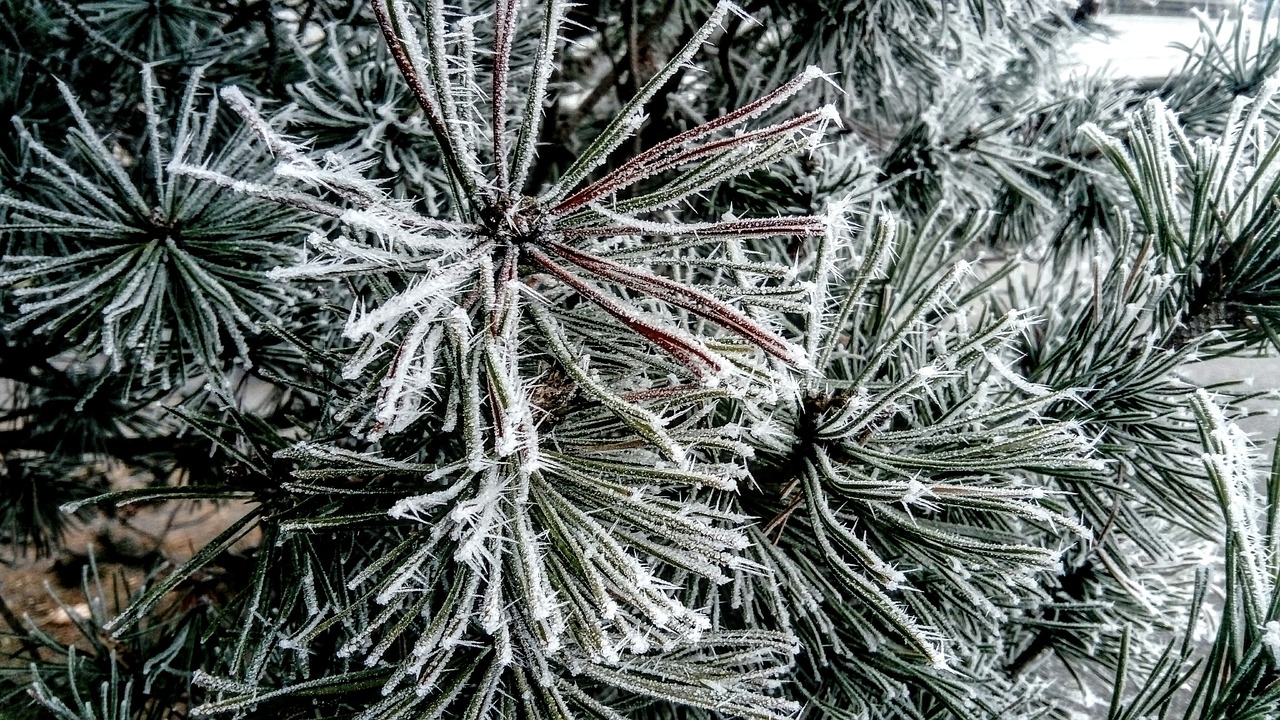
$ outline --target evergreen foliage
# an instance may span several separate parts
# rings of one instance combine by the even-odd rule
[[[1256,8],[1262,22],[1207,19],[1182,71],[1156,89],[1062,71],[1058,53],[1091,27],[1082,10],[1042,0],[835,2],[416,0],[268,2],[0,0],[0,106],[16,129],[0,141],[0,529],[16,557],[59,553],[77,528],[145,506],[239,508],[186,556],[126,573],[92,554],[71,569],[86,611],[59,601],[73,633],[59,635],[0,596],[4,638],[0,688],[18,714],[67,720],[194,717],[493,718],[1268,718],[1280,713],[1280,451],[1267,472],[1238,424],[1246,397],[1188,382],[1179,371],[1193,359],[1280,351],[1280,116],[1276,103],[1277,9]]]

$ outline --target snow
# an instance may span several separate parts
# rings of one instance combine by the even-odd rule
[[[1140,80],[1159,80],[1181,69],[1187,56],[1186,52],[1174,45],[1193,46],[1200,34],[1200,23],[1194,16],[1117,15],[1099,17],[1099,23],[1110,30],[1110,36],[1098,33],[1077,43],[1066,52],[1069,68],[1092,72],[1108,69],[1114,73]]]

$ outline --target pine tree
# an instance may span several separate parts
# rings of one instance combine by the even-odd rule
[[[1062,51],[1096,28],[1088,10],[1051,2],[600,0],[404,0],[272,2],[1,0],[0,104],[15,128],[0,140],[1,526],[15,559],[67,551],[72,529],[141,507],[241,509],[177,563],[147,555],[143,575],[91,554],[69,570],[87,603],[82,613],[49,588],[74,633],[56,633],[1,594],[0,688],[18,718],[755,718],[1265,718],[1280,715],[1280,450],[1269,464],[1238,424],[1254,394],[1191,383],[1179,371],[1194,360],[1280,350],[1280,32],[1271,2],[1203,26],[1182,70],[1156,88],[1062,69]]]

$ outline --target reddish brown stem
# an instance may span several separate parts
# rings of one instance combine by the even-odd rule
[[[639,229],[635,227],[622,225],[577,227],[564,229],[560,233],[566,238],[609,237],[635,235],[654,236],[747,237],[808,236],[822,235],[826,232],[825,219],[807,216],[774,218],[755,218],[708,224],[691,228],[683,228],[674,224],[669,232],[661,232],[654,228]]]
[[[563,243],[553,241],[547,244],[547,248],[569,262],[598,276],[633,290],[659,299],[694,313],[745,338],[766,352],[787,362],[796,362],[792,352],[785,342],[760,326],[743,313],[710,295],[671,280],[637,270],[578,250]]]
[[[388,9],[387,0],[372,0],[371,5],[380,29],[397,66],[415,98],[423,110],[429,125],[441,148],[442,154],[451,173],[461,181],[467,179],[457,161],[456,150],[453,146],[443,118],[427,90],[417,75],[401,40],[396,31]]]
[[[589,185],[563,201],[552,212],[556,214],[567,213],[611,192],[615,192],[643,178],[730,146],[801,127],[819,118],[824,110],[813,110],[794,119],[758,130],[693,148],[669,157],[688,143],[744,121],[777,100],[795,92],[802,85],[808,82],[807,75],[802,75],[770,94],[735,111],[685,132],[633,157],[621,166],[596,182]]]
[[[527,251],[531,259],[559,280],[575,290],[628,327],[640,334],[700,377],[705,377],[707,368],[717,371],[724,370],[722,363],[707,350],[666,330],[638,316],[587,282],[562,268],[543,252],[531,247]]]

